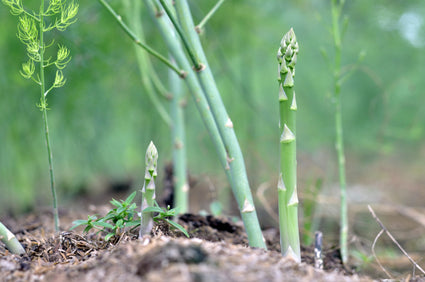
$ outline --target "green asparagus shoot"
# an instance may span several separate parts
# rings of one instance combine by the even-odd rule
[[[48,94],[54,89],[62,87],[66,81],[63,70],[71,60],[70,51],[64,45],[56,44],[56,59],[47,56],[46,52],[50,50],[54,45],[54,40],[51,42],[46,42],[45,37],[47,32],[59,31],[63,31],[76,21],[76,16],[78,11],[79,5],[72,0],[68,4],[66,0],[49,0],[46,8],[45,4],[46,0],[40,0],[39,11],[32,11],[25,8],[21,0],[1,0],[5,5],[9,7],[12,15],[18,16],[18,31],[17,35],[20,40],[26,47],[28,61],[22,64],[22,69],[20,73],[24,78],[33,80],[40,88],[40,101],[37,105],[41,112],[43,117],[45,138],[48,158],[51,190],[53,201],[53,209],[55,230],[59,232],[59,221],[53,164],[53,157],[48,126],[47,112],[48,108],[47,99]],[[46,81],[45,76],[45,72],[47,68],[56,68],[56,73],[53,82],[49,85]]]
[[[25,250],[12,232],[4,225],[0,222],[0,240],[5,244],[7,249],[12,253],[17,254],[24,254]]]
[[[153,225],[152,218],[152,214],[143,212],[146,208],[154,206],[155,196],[155,179],[157,175],[157,168],[158,152],[153,142],[151,141],[147,149],[145,159],[145,163],[146,167],[145,172],[145,177],[144,185],[142,189],[141,212],[141,224],[139,234],[140,239],[144,235],[149,233]]]
[[[341,91],[341,64],[342,38],[343,32],[340,27],[340,19],[343,5],[345,1],[332,0],[331,8],[332,16],[332,33],[335,53],[334,56],[333,75],[334,85],[333,97],[335,108],[335,121],[336,143],[336,147],[339,173],[340,195],[340,243],[341,255],[343,263],[346,264],[348,260],[348,221],[347,200],[346,183],[345,160],[343,137],[342,112]]]
[[[297,56],[299,49],[295,34],[292,27],[289,32],[285,34],[280,44],[277,55],[278,63],[278,68],[279,94],[278,98],[280,106],[280,128],[281,132],[280,141],[280,173],[278,185],[279,219],[281,242],[281,250],[283,255],[292,258],[297,262],[301,262],[298,220],[298,202],[296,178],[297,178],[296,161],[296,116],[297,106],[294,88],[295,65],[297,61]]]

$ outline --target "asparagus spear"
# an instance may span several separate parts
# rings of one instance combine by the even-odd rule
[[[157,167],[158,153],[157,149],[152,141],[151,141],[147,149],[145,159],[146,168],[145,173],[145,180],[142,192],[141,217],[141,225],[139,233],[139,238],[151,231],[153,224],[152,217],[152,213],[144,213],[143,210],[148,207],[153,207],[155,198],[155,179],[157,175]]]
[[[24,254],[25,250],[24,249],[15,236],[9,229],[0,222],[0,239],[6,246],[9,251],[15,254]]]
[[[298,223],[298,202],[296,182],[296,115],[297,107],[294,86],[295,66],[299,49],[295,34],[292,27],[289,32],[285,34],[280,44],[277,56],[278,62],[280,118],[280,122],[279,126],[281,131],[280,142],[280,170],[281,170],[278,184],[279,218],[282,254],[292,258],[299,262],[301,261],[300,254],[300,247]]]

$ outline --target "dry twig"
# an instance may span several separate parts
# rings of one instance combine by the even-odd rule
[[[372,206],[368,205],[368,208],[373,217],[381,227],[381,230],[375,238],[375,239],[372,245],[372,251],[375,258],[378,263],[384,272],[388,275],[391,280],[393,278],[392,277],[385,269],[381,264],[378,259],[377,257],[374,249],[377,241],[380,236],[385,232],[388,236],[394,243],[410,261],[414,266],[413,272],[416,268],[419,270],[424,274],[425,274],[425,272],[409,255],[402,247],[387,229],[376,215],[374,211],[371,207]]]

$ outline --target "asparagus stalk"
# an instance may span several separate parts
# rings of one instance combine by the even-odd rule
[[[179,75],[183,77],[186,75],[184,71],[179,69],[163,56],[152,48],[146,44],[143,43],[129,28],[123,21],[121,16],[117,14],[113,8],[104,0],[98,0],[116,20],[124,31],[134,42],[134,43],[142,48],[147,52],[158,59],[163,63],[173,70]]]
[[[157,168],[158,152],[153,142],[151,141],[147,149],[145,159],[145,163],[146,167],[145,172],[145,180],[144,185],[142,189],[141,214],[141,226],[139,232],[139,238],[151,231],[153,224],[152,218],[152,214],[149,212],[143,213],[144,209],[154,206],[155,196],[155,179],[157,175]]]
[[[154,81],[158,79],[158,83],[160,83],[156,73],[153,68],[152,64],[148,55],[145,51],[141,49],[138,45],[134,44],[134,48],[140,73],[141,81],[146,91],[145,91],[147,95],[156,109],[159,115],[168,126],[171,126],[171,120],[170,116],[165,108],[163,104],[159,99],[159,94],[165,94],[155,90]],[[141,1],[136,1],[124,0],[123,3],[125,7],[125,12],[126,16],[129,20],[129,25],[131,29],[134,33],[139,39],[144,41],[144,35],[142,26],[141,13]]]
[[[171,126],[172,136],[173,160],[174,205],[178,214],[188,213],[189,209],[189,185],[187,180],[185,134],[184,114],[185,98],[184,92],[182,90],[182,80],[174,72],[169,71],[170,88],[172,93],[171,106],[171,112],[172,122]]]
[[[0,239],[6,246],[9,251],[15,254],[24,254],[25,250],[19,242],[13,233],[5,226],[0,222]]]
[[[47,114],[48,107],[47,100],[47,96],[53,89],[62,87],[66,81],[62,71],[70,61],[70,52],[64,45],[57,45],[57,52],[56,59],[48,58],[45,56],[46,50],[53,45],[54,40],[50,43],[46,45],[45,38],[45,33],[55,30],[62,31],[75,22],[75,18],[78,12],[79,6],[72,1],[69,4],[64,1],[50,1],[46,4],[44,0],[39,0],[39,11],[28,10],[20,0],[2,0],[2,2],[10,8],[11,14],[18,16],[18,32],[17,36],[26,47],[28,61],[22,64],[21,74],[24,78],[33,80],[40,88],[40,103],[36,105],[42,113],[44,132],[48,159],[50,182],[53,204],[54,225],[56,231],[59,231],[59,216],[57,202],[53,162],[53,155],[51,145]],[[47,69],[54,66],[56,69],[56,74],[53,82],[50,86],[46,81],[45,76]],[[34,72],[38,63],[38,73]]]
[[[295,66],[299,49],[295,34],[292,28],[284,36],[280,44],[277,56],[278,61],[280,120],[280,128],[281,132],[280,141],[280,173],[278,185],[279,219],[281,242],[281,251],[283,256],[287,256],[292,258],[299,262],[301,261],[300,252],[300,244],[298,224],[298,203],[296,177],[297,179],[296,160],[296,114],[297,108],[296,97],[294,89]]]
[[[205,25],[214,14],[220,7],[224,2],[226,0],[219,0],[214,6],[200,22],[195,28],[198,33],[201,34]]]
[[[182,40],[184,46],[197,72],[198,78],[207,99],[211,112],[225,148],[226,153],[227,167],[230,169],[232,189],[238,204],[248,237],[251,246],[267,249],[261,231],[252,196],[246,172],[243,156],[235,133],[233,127],[233,123],[228,115],[213,77],[193,22],[189,7],[186,1],[176,1],[176,13],[180,21],[181,27],[177,22],[168,4],[163,0],[159,0]]]
[[[340,241],[341,257],[344,264],[346,264],[348,259],[348,245],[347,241],[348,231],[348,223],[347,200],[346,184],[345,161],[343,138],[342,111],[341,95],[341,54],[342,46],[341,41],[342,31],[341,33],[339,22],[343,5],[345,1],[340,1],[332,0],[331,10],[332,14],[332,30],[333,40],[335,51],[333,75],[334,73],[334,94],[335,116],[336,147],[339,172],[340,194]]]
[[[219,159],[223,167],[227,177],[231,182],[232,180],[228,166],[225,149],[207,101],[200,84],[193,70],[192,70],[178,39],[173,29],[170,29],[170,23],[168,19],[164,14],[163,10],[152,0],[144,0],[147,8],[158,27],[165,42],[173,58],[176,60],[177,64],[187,71],[187,76],[183,77],[195,102],[195,104],[211,137]]]

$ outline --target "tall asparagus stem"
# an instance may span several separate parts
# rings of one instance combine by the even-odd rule
[[[164,94],[156,90],[154,86],[154,81],[158,80],[157,83],[160,83],[159,78],[154,70],[148,54],[138,46],[139,45],[134,44],[134,48],[140,73],[141,81],[147,95],[156,109],[159,115],[165,123],[169,126],[171,126],[171,120],[170,116],[162,103],[161,103],[159,94]],[[126,16],[129,20],[129,25],[133,32],[139,40],[144,41],[144,35],[142,26],[141,13],[141,2],[139,1],[124,0],[125,12]]]
[[[44,35],[44,0],[41,0],[40,5],[40,14],[39,31],[40,29],[39,43],[40,49],[39,54],[40,62],[39,66],[40,82],[40,109],[42,113],[44,124],[44,129],[46,146],[47,150],[49,169],[50,182],[53,204],[54,225],[56,231],[59,231],[59,217],[57,203],[57,198],[55,184],[53,164],[53,157],[51,149],[51,145],[49,132],[47,114],[47,105],[45,93],[45,63],[44,56],[45,52]]]
[[[346,183],[345,160],[343,137],[341,94],[341,49],[342,51],[341,42],[341,32],[339,23],[342,10],[345,0],[332,0],[331,10],[332,16],[332,31],[334,47],[335,51],[334,60],[333,78],[334,82],[334,93],[335,117],[336,147],[338,162],[339,173],[340,193],[340,240],[341,255],[343,263],[346,264],[348,259],[348,242],[347,244],[348,228],[347,201]]]
[[[50,184],[53,202],[54,227],[56,231],[59,231],[59,218],[53,164],[53,156],[51,146],[47,115],[48,106],[47,101],[47,96],[53,89],[62,87],[66,81],[62,71],[70,61],[70,52],[64,45],[57,45],[57,53],[55,61],[50,57],[45,56],[46,50],[53,45],[54,40],[51,44],[46,45],[44,38],[45,33],[53,30],[64,31],[67,27],[75,22],[79,6],[73,2],[66,3],[66,0],[62,1],[48,1],[47,7],[45,7],[45,0],[40,0],[39,11],[29,11],[23,6],[22,1],[12,0],[1,0],[5,5],[9,6],[11,14],[17,15],[19,20],[18,27],[18,37],[22,43],[26,46],[28,61],[22,64],[21,74],[24,78],[33,80],[40,88],[40,103],[37,105],[42,112],[45,139],[48,158]],[[54,81],[50,86],[46,85],[45,74],[46,69],[53,66],[56,67],[56,73]],[[35,65],[38,64],[39,73],[35,74]]]
[[[189,185],[187,179],[186,150],[185,133],[184,111],[185,103],[186,105],[185,96],[182,87],[182,80],[174,72],[169,71],[170,90],[172,94],[171,105],[171,111],[172,123],[171,127],[172,135],[173,161],[173,167],[174,199],[174,206],[179,214],[187,213],[189,210]]]
[[[180,22],[180,26],[177,22],[167,3],[163,0],[159,0],[180,36],[198,75],[199,80],[206,97],[227,154],[227,163],[229,167],[232,180],[231,181],[232,186],[245,227],[251,245],[257,247],[266,248],[264,240],[258,220],[246,172],[243,156],[235,133],[233,127],[233,123],[228,115],[210,69],[199,38],[195,28],[188,4],[185,0],[179,0],[175,2],[176,12]]]
[[[139,232],[139,238],[151,231],[153,224],[152,217],[152,213],[144,213],[143,210],[148,207],[153,207],[155,199],[155,181],[157,174],[157,168],[158,152],[155,146],[152,141],[151,141],[147,149],[145,159],[145,163],[146,167],[145,172],[145,180],[144,185],[142,189],[141,214],[141,224]]]
[[[0,239],[6,246],[9,251],[15,254],[24,254],[25,250],[19,242],[13,233],[5,226],[0,222]]]
[[[277,56],[278,62],[278,74],[279,88],[280,122],[279,124],[281,132],[280,141],[280,173],[278,185],[279,219],[281,246],[281,251],[283,255],[294,259],[298,262],[301,262],[300,249],[300,244],[298,222],[298,210],[296,156],[296,114],[297,108],[296,97],[294,89],[295,66],[299,49],[295,34],[292,27],[289,32],[285,34],[281,41]]]
[[[203,121],[211,137],[221,164],[224,167],[226,175],[232,182],[232,178],[229,171],[226,156],[226,152],[218,130],[201,86],[185,55],[184,51],[173,29],[170,29],[170,23],[168,19],[164,14],[163,10],[152,0],[145,0],[145,3],[152,17],[155,21],[168,48],[172,57],[176,60],[177,64],[187,71],[187,75],[184,79],[194,100]]]
[[[203,120],[210,134],[217,151],[217,154],[221,163],[225,169],[225,172],[229,180],[232,182],[232,178],[228,169],[228,165],[226,157],[226,152],[216,125],[201,87],[194,73],[191,69],[190,65],[178,40],[175,35],[174,31],[170,28],[170,24],[167,18],[163,16],[164,12],[158,9],[161,7],[151,0],[145,0],[146,5],[153,18],[158,20],[156,22],[172,55],[175,59],[187,72],[182,70],[179,73],[181,78],[185,79],[188,85]],[[136,45],[146,50],[140,43],[140,41],[132,31],[126,26],[126,34],[135,41]],[[103,1],[99,0],[102,4],[106,4],[108,10],[120,24],[122,26],[123,23],[121,19],[113,9]]]

